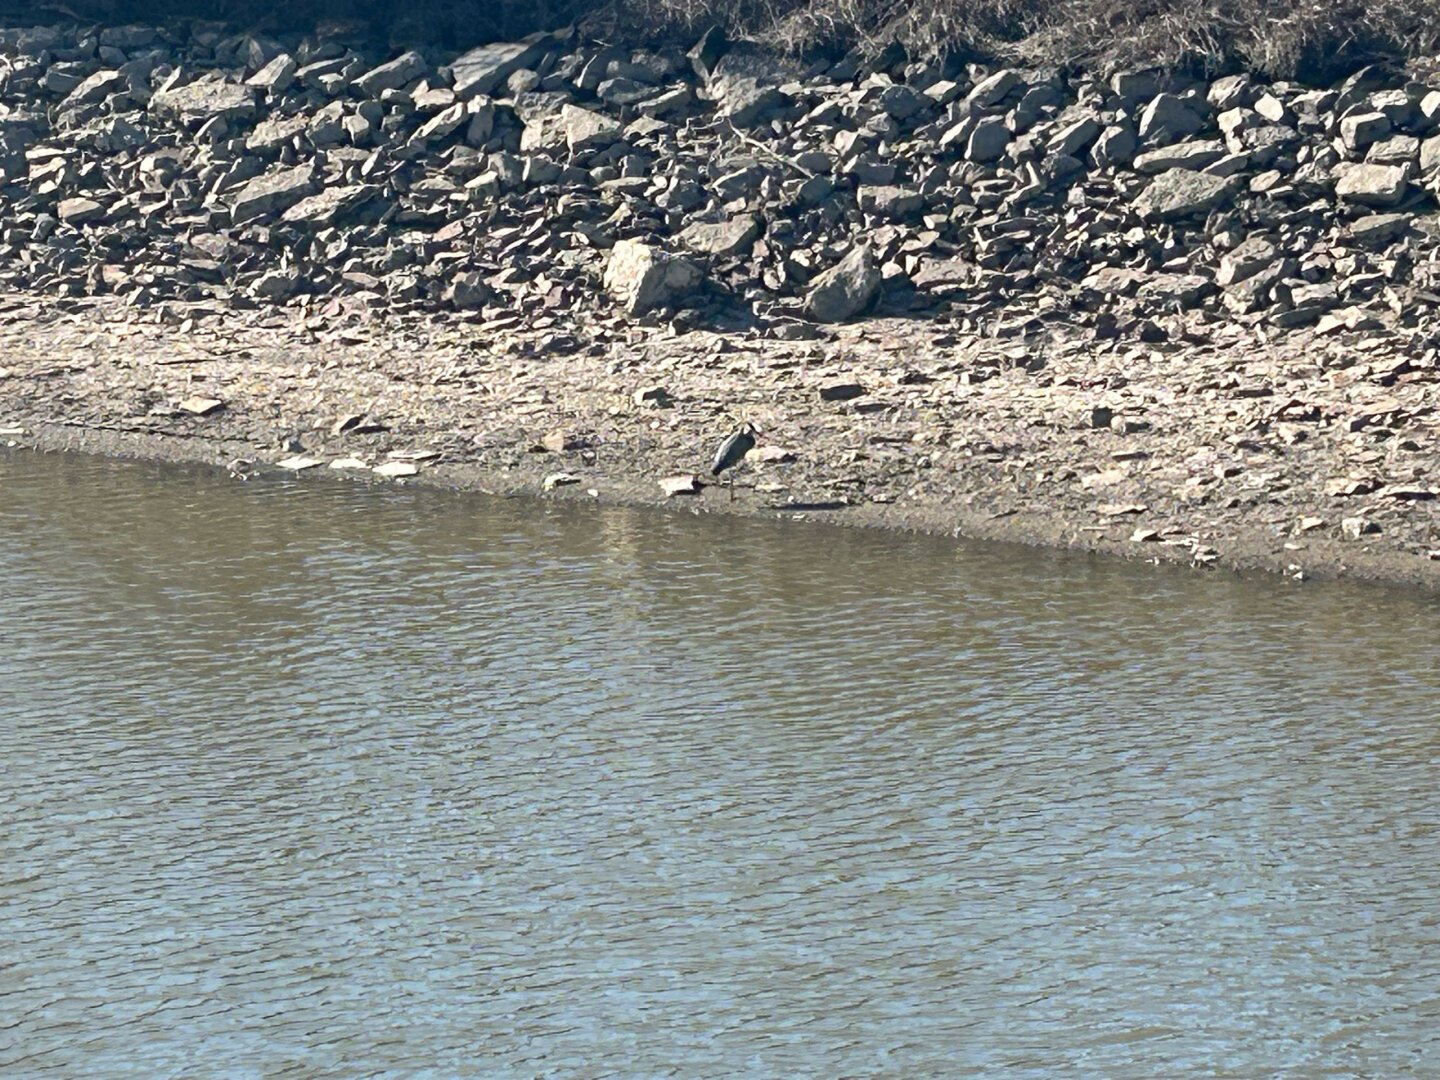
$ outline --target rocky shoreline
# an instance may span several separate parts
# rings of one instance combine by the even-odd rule
[[[375,56],[343,30],[277,39],[194,23],[179,27],[0,27],[0,426],[15,443],[244,465],[237,472],[296,465],[518,493],[812,517],[1219,565],[1440,586],[1437,458],[1440,94],[1421,73],[1367,69],[1331,89],[1141,72],[1110,78],[914,62],[897,53],[804,64],[709,35],[687,47],[623,48],[548,34],[443,58],[417,51]],[[766,432],[731,504],[702,479],[710,449],[742,417]]]
[[[1340,385],[1314,345],[1257,355],[1244,339],[1199,347],[1096,350],[1082,335],[1033,354],[1001,342],[965,342],[926,321],[872,320],[844,327],[833,342],[788,342],[715,333],[648,334],[579,352],[550,350],[545,327],[516,332],[507,351],[476,350],[471,329],[443,315],[377,318],[365,312],[255,317],[183,305],[143,323],[112,299],[61,300],[10,295],[0,298],[0,444],[209,464],[255,481],[290,471],[614,505],[647,505],[931,532],[1189,564],[1440,589],[1440,515],[1427,483],[1435,383],[1396,390],[1374,381],[1396,358],[1373,348]],[[712,450],[738,415],[754,419],[765,434],[738,476],[734,501],[704,473]]]

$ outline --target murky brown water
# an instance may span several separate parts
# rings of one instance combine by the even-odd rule
[[[837,530],[503,503],[434,492],[227,479],[152,467],[10,454],[0,472],[0,1076],[168,1076],[1434,1076],[1440,1052],[1440,609],[1435,600],[1369,590],[1307,587]]]

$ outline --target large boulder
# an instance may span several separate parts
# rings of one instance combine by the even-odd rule
[[[840,322],[853,317],[868,308],[878,293],[882,280],[881,272],[874,266],[869,246],[860,243],[849,252],[841,262],[817,278],[805,300],[805,310],[812,319],[824,323]]]
[[[613,248],[604,276],[605,287],[628,315],[637,316],[657,307],[672,305],[693,292],[701,283],[703,276],[698,268],[686,259],[670,255],[651,246],[632,240],[620,240]]]

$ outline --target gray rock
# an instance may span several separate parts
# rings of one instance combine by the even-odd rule
[[[1164,145],[1178,141],[1203,130],[1206,122],[1175,95],[1163,93],[1152,99],[1142,112],[1139,125],[1139,134],[1142,139],[1154,145]]]
[[[533,68],[549,50],[553,39],[544,34],[536,34],[517,42],[487,44],[470,50],[451,63],[448,68],[453,80],[453,90],[462,100],[492,94],[513,72],[526,68]]]
[[[918,216],[924,205],[924,197],[919,191],[895,185],[868,185],[859,187],[857,194],[861,209],[892,221],[902,221]]]
[[[562,107],[559,117],[559,122],[566,144],[573,153],[606,148],[620,139],[624,126],[618,121],[605,115],[567,103]]]
[[[1097,167],[1104,168],[1129,165],[1134,159],[1137,147],[1137,137],[1135,131],[1127,125],[1110,125],[1102,131],[1091,150],[1091,158]]]
[[[1343,143],[1351,153],[1357,153],[1364,150],[1377,140],[1391,132],[1392,125],[1388,117],[1378,111],[1348,115],[1340,121],[1340,132]]]
[[[314,192],[316,184],[313,165],[309,163],[259,176],[247,183],[236,195],[231,205],[231,220],[236,225],[286,210]]]
[[[388,89],[399,89],[414,81],[426,72],[428,66],[423,56],[418,52],[411,50],[386,63],[374,68],[355,79],[352,85],[368,97],[373,97]]]
[[[1101,125],[1092,117],[1084,117],[1060,129],[1046,144],[1046,150],[1050,155],[1076,157],[1100,135],[1102,130]]]
[[[621,240],[615,244],[605,270],[604,283],[607,290],[628,315],[637,316],[657,307],[671,305],[691,294],[702,283],[703,275],[694,264],[685,259],[669,255],[648,245],[632,240]]]
[[[716,258],[729,258],[742,254],[749,249],[761,233],[762,227],[761,219],[756,215],[744,214],[723,222],[713,223],[696,222],[690,225],[680,232],[677,239],[690,250]]]
[[[129,86],[129,78],[120,70],[101,70],[91,75],[79,83],[70,93],[61,105],[61,110],[68,110],[84,105],[103,101],[112,94],[126,90]]]
[[[480,273],[474,271],[459,273],[447,288],[444,295],[446,300],[457,309],[468,310],[482,308],[492,300],[493,293]]]
[[[1024,80],[1017,72],[1007,69],[1003,69],[981,80],[966,98],[966,103],[973,109],[981,109],[993,107],[1005,99],[1011,92],[1024,85]]]
[[[1216,276],[1216,284],[1225,287],[1244,281],[1273,263],[1277,256],[1275,245],[1263,237],[1253,236],[1247,238],[1222,257]]]
[[[246,86],[263,91],[272,96],[280,94],[287,90],[293,82],[299,67],[298,63],[287,53],[282,53],[276,56],[252,76],[245,80]]]
[[[769,110],[782,104],[787,100],[777,87],[782,76],[774,57],[758,50],[732,49],[717,62],[706,82],[706,95],[715,102],[718,113],[736,125],[747,126],[754,124]]]
[[[202,123],[218,116],[228,121],[253,118],[258,111],[253,88],[216,78],[206,78],[187,84],[159,91],[150,99],[149,110],[159,115],[171,116],[186,124]]]
[[[1155,177],[1133,202],[1134,209],[1145,218],[1163,220],[1174,220],[1206,213],[1229,199],[1230,187],[1228,180],[1182,169],[1172,169]]]
[[[863,243],[857,245],[836,265],[819,276],[807,295],[805,303],[806,314],[816,321],[824,323],[841,322],[862,312],[875,300],[882,282],[882,273],[874,266],[869,246]]]
[[[1152,175],[1172,169],[1200,170],[1224,157],[1227,151],[1225,144],[1218,140],[1197,140],[1173,145],[1141,153],[1134,158],[1133,167],[1139,172]]]
[[[70,225],[76,226],[100,220],[105,216],[106,209],[104,205],[92,199],[76,197],[60,200],[56,213],[60,221]]]
[[[966,159],[978,163],[990,163],[1003,157],[1010,143],[1011,133],[1002,120],[995,118],[986,118],[977,123],[971,133],[965,151]]]
[[[1385,207],[1397,205],[1404,197],[1408,185],[1409,170],[1406,166],[1373,164],[1352,164],[1343,165],[1337,169],[1336,195],[1343,200],[1370,206]]]

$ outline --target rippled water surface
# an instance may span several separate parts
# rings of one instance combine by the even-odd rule
[[[229,478],[134,465],[10,454],[0,469],[0,1076],[1352,1076],[1438,1075],[1440,1025],[1440,605],[1422,596],[1200,574],[823,528],[501,502],[437,492]]]

